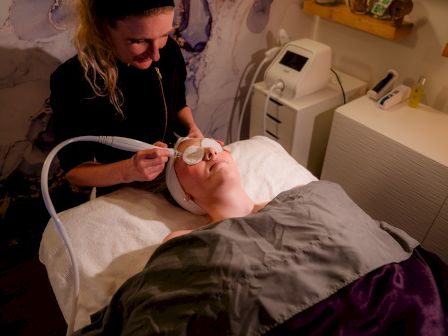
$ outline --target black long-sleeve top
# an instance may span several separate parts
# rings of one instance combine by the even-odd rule
[[[176,42],[170,38],[165,47],[160,50],[160,60],[154,63],[145,71],[119,62],[118,67],[118,85],[122,91],[124,98],[122,109],[124,117],[117,113],[108,96],[100,97],[95,95],[90,85],[84,76],[83,71],[76,55],[59,66],[52,75],[50,84],[51,92],[50,100],[53,113],[54,130],[57,143],[70,138],[83,135],[107,135],[128,137],[150,143],[162,141],[171,145],[175,140],[174,131],[180,135],[185,135],[186,131],[180,123],[177,117],[180,110],[186,106],[185,89],[186,70],[182,54]],[[57,154],[62,168],[66,172],[84,162],[95,160],[100,163],[111,163],[131,157],[133,153],[120,150],[104,145],[90,142],[77,142],[66,146]],[[165,117],[164,105],[159,81],[155,67],[160,69],[168,115],[167,129],[164,139]]]

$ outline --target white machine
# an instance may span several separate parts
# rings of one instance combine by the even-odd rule
[[[331,47],[316,41],[308,39],[301,39],[287,43],[276,56],[265,72],[264,80],[269,88],[277,83],[283,83],[283,88],[281,92],[281,97],[290,98],[304,96],[321,89],[326,86],[330,78],[331,58]]]
[[[251,102],[249,136],[265,135],[278,142],[301,164],[311,171],[316,177],[320,177],[325,152],[335,108],[364,94],[367,89],[367,83],[348,75],[330,68],[331,49],[319,43],[306,39],[292,42],[286,45],[275,58],[266,71],[264,81],[254,85]]]

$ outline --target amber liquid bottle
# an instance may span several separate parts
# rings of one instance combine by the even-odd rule
[[[420,77],[418,82],[412,89],[409,100],[409,106],[414,108],[418,107],[421,101],[422,97],[424,93],[424,87],[426,82],[426,78],[424,77]]]

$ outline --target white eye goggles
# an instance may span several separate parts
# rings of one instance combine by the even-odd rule
[[[193,200],[186,196],[186,194],[182,187],[175,171],[174,165],[175,157],[171,157],[168,162],[166,168],[166,183],[171,195],[180,206],[186,210],[194,214],[202,215],[206,214],[204,210],[197,205]],[[215,139],[205,138],[200,141],[200,146],[196,145],[188,146],[181,155],[184,162],[189,165],[194,165],[202,161],[205,153],[205,148],[212,148],[218,153],[224,151],[222,147]],[[178,139],[174,147],[176,151],[181,143],[189,139],[188,137],[184,137]]]
[[[200,145],[193,145],[186,147],[182,155],[182,160],[188,165],[193,165],[197,164],[202,161],[205,153],[205,148],[210,148],[218,153],[222,152],[223,150],[222,146],[215,140],[210,138],[205,138],[201,140]],[[178,146],[180,144],[177,144],[177,148]]]

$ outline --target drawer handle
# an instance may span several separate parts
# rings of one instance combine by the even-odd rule
[[[266,133],[277,140],[279,140],[279,137],[274,134],[268,130],[266,130]]]
[[[275,122],[279,124],[283,123],[282,122],[282,121],[276,118],[268,113],[267,116],[268,117]]]
[[[274,98],[270,97],[269,96],[269,100],[279,106],[283,106],[283,104],[275,100]]]

